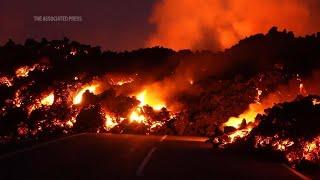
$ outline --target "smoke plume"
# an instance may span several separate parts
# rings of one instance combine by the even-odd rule
[[[149,22],[156,26],[156,30],[150,37],[147,42],[147,46],[154,46],[159,45],[172,48],[176,50],[181,49],[195,49],[218,50],[222,50],[231,46],[241,39],[252,34],[267,32],[272,26],[276,26],[282,29],[287,29],[294,32],[298,35],[303,35],[312,33],[319,31],[320,23],[318,20],[320,17],[320,2],[316,0],[267,0],[269,1],[261,0],[252,1],[250,0],[196,0],[161,0],[156,3]]]

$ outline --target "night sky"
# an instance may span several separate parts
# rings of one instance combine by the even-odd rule
[[[32,0],[28,1],[14,0],[0,0],[0,43],[3,44],[10,38],[20,43],[24,42],[26,38],[32,38],[39,39],[45,36],[48,40],[55,39],[59,39],[66,37],[84,43],[90,44],[94,46],[99,45],[105,50],[129,50],[144,47],[147,38],[154,28],[148,21],[153,7],[154,0],[100,0],[81,1],[77,0],[58,0],[54,1]],[[35,22],[32,16],[45,16],[47,15],[56,15],[69,16],[73,15],[82,16],[83,22]]]
[[[43,36],[49,40],[66,38],[94,46],[100,45],[103,50],[123,51],[159,45],[177,50],[181,49],[206,50],[222,50],[230,47],[245,37],[258,33],[266,33],[273,26],[292,31],[298,36],[302,36],[320,31],[320,0],[216,0],[89,0],[58,0],[49,2],[41,0],[0,0],[0,44],[4,44],[10,38],[19,43],[23,43],[28,37],[40,40]],[[82,16],[82,22],[34,22],[34,16]]]

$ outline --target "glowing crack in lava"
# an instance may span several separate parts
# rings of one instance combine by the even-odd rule
[[[54,93],[50,93],[50,94],[42,99],[41,100],[41,104],[45,106],[51,106],[54,102]]]
[[[96,93],[96,88],[97,90],[98,85],[88,85],[84,87],[76,94],[76,95],[73,100],[73,104],[80,104],[82,101],[82,97],[83,95],[87,90],[92,93]]]

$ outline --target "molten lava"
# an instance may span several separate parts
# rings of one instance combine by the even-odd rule
[[[26,77],[30,74],[29,73],[35,70],[35,66],[30,66],[32,67],[27,66],[24,66],[20,67],[16,70],[15,75],[16,73],[16,77],[20,78],[21,77]]]
[[[271,137],[255,136],[255,148],[261,148],[270,147],[272,150],[282,152],[284,153],[288,163],[295,167],[295,165],[300,163],[302,160],[306,160],[310,162],[315,163],[319,162],[320,158],[320,136],[318,136],[309,141],[306,141],[301,139],[297,141],[293,140],[289,138],[284,138],[286,139],[281,138],[277,135]]]
[[[257,92],[257,94],[254,101],[256,102],[249,105],[249,109],[244,112],[237,117],[230,117],[226,123],[224,123],[224,126],[230,126],[238,129],[243,121],[245,121],[247,125],[249,123],[254,123],[255,121],[256,116],[260,113],[263,113],[266,107],[260,103],[261,97],[263,91],[258,88],[256,88]]]
[[[37,70],[43,72],[49,68],[45,65],[37,64],[35,64],[31,66],[22,66],[17,69],[16,68],[15,74],[17,78],[19,78],[28,77],[30,72]]]
[[[115,118],[110,116],[111,115],[107,114],[105,116],[105,121],[106,119],[105,124],[105,129],[108,131],[115,127],[117,124],[118,126],[118,124]]]
[[[256,117],[259,112],[258,112],[253,109],[250,109],[246,111],[242,114],[241,114],[237,117],[230,117],[226,123],[224,123],[224,126],[229,126],[237,128],[239,128],[241,124],[243,121],[244,120],[245,120],[247,124],[248,123],[254,122]]]
[[[140,103],[130,115],[129,119],[130,119],[131,122],[144,123],[146,120],[145,116],[143,114],[143,106],[147,106],[145,105],[151,106],[154,110],[158,111],[165,107],[164,103],[161,101],[155,98],[153,94],[153,96],[149,94],[147,90],[143,90],[143,91],[138,94],[137,94],[136,98],[140,101]]]
[[[84,93],[88,90],[90,92],[95,94],[96,92],[96,88],[97,90],[98,85],[88,85],[84,87],[76,94],[76,95],[73,100],[73,104],[80,104],[82,101],[82,97]]]
[[[308,142],[305,143],[303,149],[303,155],[304,159],[308,160],[309,161],[319,161],[320,157],[320,136],[315,137],[312,141]]]
[[[159,112],[162,108],[166,108],[165,103],[161,100],[158,98],[157,94],[151,93],[149,93],[149,91],[145,89],[146,90],[144,90],[136,95],[137,100],[141,101],[140,102],[140,104],[130,113],[129,118],[130,122],[141,123],[145,124],[150,126],[150,130],[158,126],[162,126],[164,124],[163,123],[155,121],[151,123],[145,115],[144,108],[145,106],[149,106],[154,110]]]
[[[142,109],[141,107],[137,107],[130,115],[129,120],[130,118],[130,122],[143,123],[145,123],[146,119],[144,115],[142,113]]]
[[[42,99],[41,100],[41,104],[45,106],[51,106],[54,102],[54,93],[50,93],[50,94]]]
[[[13,85],[13,78],[5,77],[7,76],[4,76],[0,77],[0,85],[4,85],[8,87],[14,86]]]
[[[154,94],[149,93],[147,90],[145,90],[141,92],[135,97],[140,101],[139,107],[143,107],[143,106],[147,105],[151,106],[154,110],[160,110],[164,107],[166,107],[163,101],[162,101],[155,97],[157,96]]]

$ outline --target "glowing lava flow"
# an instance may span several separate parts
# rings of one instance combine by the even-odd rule
[[[23,66],[21,67],[20,67],[15,71],[16,77],[20,78],[21,77],[26,77],[30,74],[28,73],[31,72],[35,70],[35,66],[30,66],[32,67],[27,66]]]
[[[260,103],[260,96],[262,95],[262,91],[257,88],[257,95],[255,101],[255,103],[250,104],[248,109],[241,114],[237,117],[230,117],[227,122],[226,121],[223,125],[223,129],[225,127],[234,127],[236,130],[230,133],[227,133],[226,136],[228,137],[227,140],[223,141],[222,144],[229,144],[234,142],[238,139],[241,139],[247,137],[247,135],[251,132],[253,128],[257,126],[260,122],[256,121],[256,116],[259,114],[264,114],[264,110],[270,108],[275,104],[286,101],[291,99],[290,98],[290,96],[285,96],[281,95],[280,91],[273,93],[272,93],[266,97]],[[307,92],[304,86],[301,82],[303,80],[299,79],[297,80],[301,83],[299,83],[299,92],[294,91],[289,93],[293,95],[291,97],[295,97],[296,94],[307,94]],[[314,105],[318,103],[315,99],[313,102]]]
[[[260,113],[264,113],[264,109],[266,108],[264,104],[260,102],[260,97],[263,91],[257,88],[256,87],[257,93],[257,95],[255,99],[255,103],[252,103],[250,104],[248,109],[237,117],[230,117],[226,123],[224,123],[224,126],[229,126],[239,129],[243,121],[245,121],[247,125],[249,123],[254,123],[255,121],[256,116]],[[242,134],[244,133],[239,133]],[[251,129],[250,130],[251,132]]]
[[[147,105],[151,106],[154,110],[161,110],[163,107],[167,107],[164,104],[164,103],[153,97],[148,94],[147,90],[145,90],[143,91],[137,95],[137,98],[140,102],[139,107],[143,107],[143,106]]]
[[[19,78],[28,77],[30,72],[37,70],[44,72],[47,68],[48,70],[48,67],[44,65],[36,64],[35,64],[31,66],[22,66],[17,69],[16,69],[15,73],[17,78]]]
[[[105,121],[106,119],[105,124],[105,129],[108,131],[115,127],[117,124],[118,126],[118,124],[115,119],[115,118],[112,117],[108,114],[105,115]]]
[[[140,107],[138,107],[131,113],[129,118],[131,122],[142,123],[144,123],[146,120],[145,116],[142,114],[142,111]]]
[[[250,109],[246,111],[242,114],[241,114],[237,117],[230,117],[226,123],[224,123],[224,126],[229,126],[237,128],[239,128],[244,119],[246,122],[247,123],[251,123],[255,122],[255,119],[258,113],[262,113],[261,112],[255,111],[256,110],[250,108]]]
[[[251,132],[253,128],[259,124],[260,123],[256,121],[256,116],[259,114],[263,114],[265,108],[270,107],[263,103],[257,102],[249,105],[249,107],[245,112],[241,114],[237,117],[230,117],[227,122],[223,123],[223,128],[227,126],[236,128],[237,129],[233,132],[226,134],[227,136],[228,137],[224,140],[218,140],[222,144],[221,148],[225,145],[233,143],[239,139],[242,139],[246,137]]]
[[[73,100],[73,104],[79,104],[81,103],[83,94],[88,90],[89,92],[94,93],[95,93],[98,86],[99,85],[90,85],[83,87],[76,95]]]
[[[237,117],[230,117],[227,122],[223,123],[223,128],[227,126],[236,128],[237,130],[228,134],[227,133],[228,138],[227,140],[222,142],[222,144],[227,144],[234,143],[237,139],[241,139],[247,136],[258,123],[257,121],[256,123],[256,117],[258,114],[262,114],[264,113],[264,109],[268,107],[266,104],[260,102],[260,96],[262,92],[261,91],[257,89],[257,94],[259,98],[259,100],[257,100],[257,98],[255,103],[250,104],[248,109]],[[244,127],[241,126],[245,125],[244,126]]]
[[[45,106],[51,106],[54,102],[54,93],[50,93],[49,95],[45,97],[41,100],[41,104]]]
[[[143,91],[139,93],[136,97],[140,102],[140,103],[130,115],[129,118],[131,122],[144,123],[146,122],[146,118],[143,114],[143,106],[149,105],[150,106],[155,110],[158,111],[165,107],[164,103],[163,103],[149,94],[148,94],[147,90],[143,90]]]

